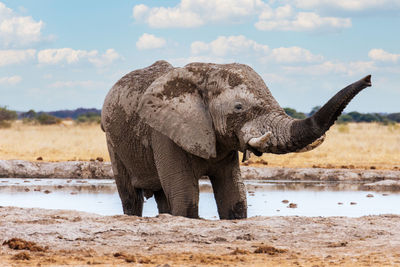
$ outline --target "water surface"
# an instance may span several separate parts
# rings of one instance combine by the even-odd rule
[[[290,216],[294,215],[303,216],[342,216],[357,217],[367,215],[392,214],[400,214],[400,205],[395,204],[400,202],[400,194],[395,192],[386,193],[360,190],[361,183],[325,183],[308,181],[304,182],[272,181],[246,181],[248,202],[248,216]],[[114,180],[97,180],[93,179],[83,180],[57,179],[9,179],[1,178],[0,183],[0,206],[34,207],[52,209],[62,209],[75,210],[95,213],[103,215],[112,215],[123,214],[120,201]],[[199,213],[201,217],[209,219],[218,219],[217,210],[210,183],[206,181],[200,181],[200,187],[201,191],[200,196]],[[144,203],[143,216],[154,216],[158,214],[154,198],[150,198]],[[288,208],[290,203],[296,204],[298,208]],[[374,197],[366,197],[371,193]],[[289,203],[282,203],[285,199]]]

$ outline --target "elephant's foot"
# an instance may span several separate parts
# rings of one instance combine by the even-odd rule
[[[127,195],[124,191],[125,195],[121,194],[121,191],[120,193],[123,210],[124,214],[128,215],[141,216],[142,216],[143,206],[144,201],[143,197],[143,193],[141,189],[135,189],[135,192],[131,192]]]
[[[196,204],[192,203],[194,204],[176,205],[173,206],[171,214],[175,216],[181,216],[189,218],[199,218],[198,211],[198,206],[197,202]]]
[[[242,202],[237,202],[231,210],[229,210],[228,218],[226,219],[242,219],[247,218],[247,208],[246,201],[240,201]]]

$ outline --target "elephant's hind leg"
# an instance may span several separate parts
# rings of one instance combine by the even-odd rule
[[[131,215],[142,216],[143,204],[144,201],[142,189],[139,189],[132,186],[132,182],[126,169],[123,163],[115,152],[110,144],[108,144],[108,148],[112,164],[112,167],[117,187],[122,204],[124,214]]]
[[[163,213],[167,213],[171,214],[171,210],[167,199],[163,190],[162,189],[158,191],[156,191],[154,192],[154,196],[157,204],[158,210],[160,214]]]

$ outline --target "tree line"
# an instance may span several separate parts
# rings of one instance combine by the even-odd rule
[[[390,114],[382,113],[362,113],[354,111],[353,112],[345,113],[339,116],[336,123],[360,122],[376,122],[385,124],[396,123],[400,123],[400,113],[388,113]],[[320,106],[316,106],[308,113],[299,112],[292,108],[284,108],[285,112],[290,116],[294,118],[301,119],[307,118],[307,117],[311,116],[320,109]]]
[[[6,128],[11,126],[12,121],[19,119],[21,119],[23,123],[28,123],[44,125],[56,124],[67,118],[73,119],[76,123],[100,123],[101,110],[95,109],[87,109],[81,108],[74,110],[63,110],[51,112],[37,112],[33,110],[30,110],[26,112],[19,112],[11,110],[6,107],[0,107],[0,128]],[[376,122],[384,124],[400,123],[400,113],[362,113],[355,111],[343,114],[338,118],[337,123],[360,122]],[[308,113],[300,112],[292,108],[284,108],[285,112],[290,116],[297,119],[303,119],[313,115],[313,114],[319,110],[320,106],[316,106]]]
[[[30,124],[48,125],[61,123],[62,120],[68,118],[73,120],[78,123],[100,123],[101,117],[101,111],[96,109],[84,109],[82,108],[74,110],[65,110],[50,112],[37,112],[33,110],[30,110],[26,112],[19,112],[11,110],[6,107],[0,107],[0,128],[6,128],[10,127],[12,122],[18,119],[22,120],[23,123]]]

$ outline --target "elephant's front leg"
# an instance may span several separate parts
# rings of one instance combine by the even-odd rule
[[[183,150],[167,137],[155,131],[152,135],[152,144],[156,166],[162,187],[166,197],[172,215],[194,218],[198,218],[199,189],[198,182],[198,178],[194,169],[193,160],[189,154]]]
[[[247,218],[247,208],[246,189],[241,177],[239,165],[238,153],[235,151],[225,159],[216,165],[209,176],[211,181],[217,205],[220,219],[238,219]]]

